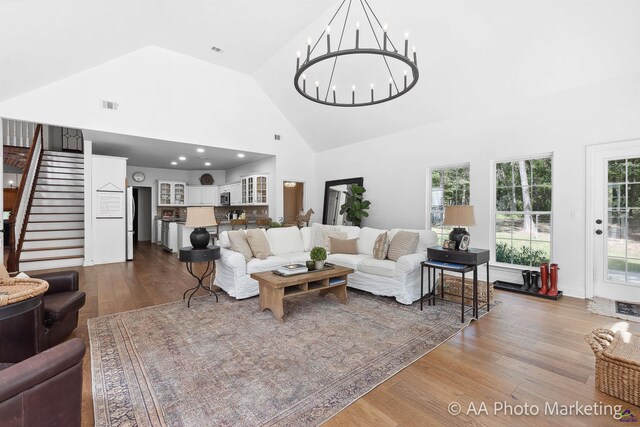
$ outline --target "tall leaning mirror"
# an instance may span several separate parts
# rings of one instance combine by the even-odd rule
[[[323,224],[334,225],[343,225],[345,221],[344,216],[340,214],[340,208],[345,201],[346,193],[348,187],[353,184],[357,184],[363,187],[363,177],[359,177],[355,178],[327,181],[325,183],[324,203],[323,216]]]

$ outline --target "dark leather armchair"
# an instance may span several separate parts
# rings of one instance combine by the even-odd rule
[[[31,277],[46,280],[49,284],[49,288],[44,296],[44,319],[46,331],[46,339],[47,347],[52,347],[62,342],[78,325],[79,311],[81,307],[85,305],[86,294],[79,290],[79,276],[78,271],[68,270],[63,271],[38,274]]]
[[[0,371],[0,423],[3,427],[60,426],[81,426],[82,391],[82,363],[85,352],[85,344],[81,339],[74,338],[16,364],[10,366]]]

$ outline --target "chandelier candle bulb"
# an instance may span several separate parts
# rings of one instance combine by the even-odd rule
[[[307,63],[310,59],[311,47],[311,44],[312,42],[310,38],[306,41],[308,42],[307,51]]]
[[[328,26],[326,31],[327,37],[327,53],[330,53],[331,51],[330,34],[331,28],[332,27]]]
[[[297,57],[296,66],[296,70],[298,70],[300,66],[300,62],[301,52],[299,51],[297,51]]]
[[[383,39],[383,50],[387,51],[387,36],[388,24],[385,24],[384,26]]]
[[[416,66],[417,64],[417,59],[416,48],[414,45],[412,49],[413,51],[413,61]]]
[[[408,57],[408,43],[409,33],[405,33],[405,38],[404,53],[405,57]]]
[[[316,90],[316,99],[319,99],[319,81],[317,81],[315,82]]]
[[[371,102],[375,101],[374,100],[374,85],[372,82],[371,87],[371,91],[370,89],[371,97]]]
[[[352,104],[355,104],[355,92],[356,86],[354,86],[356,85],[352,86]]]
[[[408,71],[404,70],[404,87],[405,91],[407,87],[407,72]]]
[[[356,35],[355,48],[358,49],[359,47],[359,27],[360,23],[358,22],[356,22]]]
[[[304,74],[302,75],[303,83],[303,90],[306,94],[306,75]]]
[[[332,88],[333,94],[333,101],[335,105],[336,102],[336,87],[335,84]]]
[[[393,96],[392,95],[392,84],[393,80],[391,77],[389,80],[389,97]]]

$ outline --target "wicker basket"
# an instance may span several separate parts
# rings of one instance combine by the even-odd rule
[[[460,303],[462,291],[462,277],[450,275],[444,275],[444,293],[443,298],[448,301]],[[473,306],[473,279],[466,277],[465,280],[465,306]],[[486,296],[487,290],[486,281],[478,280],[478,299],[479,303],[486,303]],[[490,302],[494,304],[493,285],[491,283],[489,288],[490,296]],[[438,276],[437,291],[439,296],[441,292],[441,286],[440,279]]]
[[[49,285],[46,281],[32,278],[23,279],[17,278],[0,279],[0,307],[22,301],[44,293],[48,289]]]
[[[594,352],[596,358],[595,369],[595,383],[598,389],[602,392],[640,407],[640,336],[628,333],[623,334],[605,329],[597,329],[584,337]]]

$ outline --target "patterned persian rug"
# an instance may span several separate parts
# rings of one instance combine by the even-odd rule
[[[350,290],[348,305],[340,304],[334,296],[305,295],[285,301],[285,324],[278,323],[269,311],[259,312],[257,298],[236,301],[221,293],[219,303],[207,296],[193,299],[190,310],[183,301],[121,313],[89,320],[95,426],[129,426],[318,425],[340,411],[366,393],[443,342],[467,325],[460,322],[460,305],[446,302],[419,310],[419,303],[404,307],[393,299]]]

